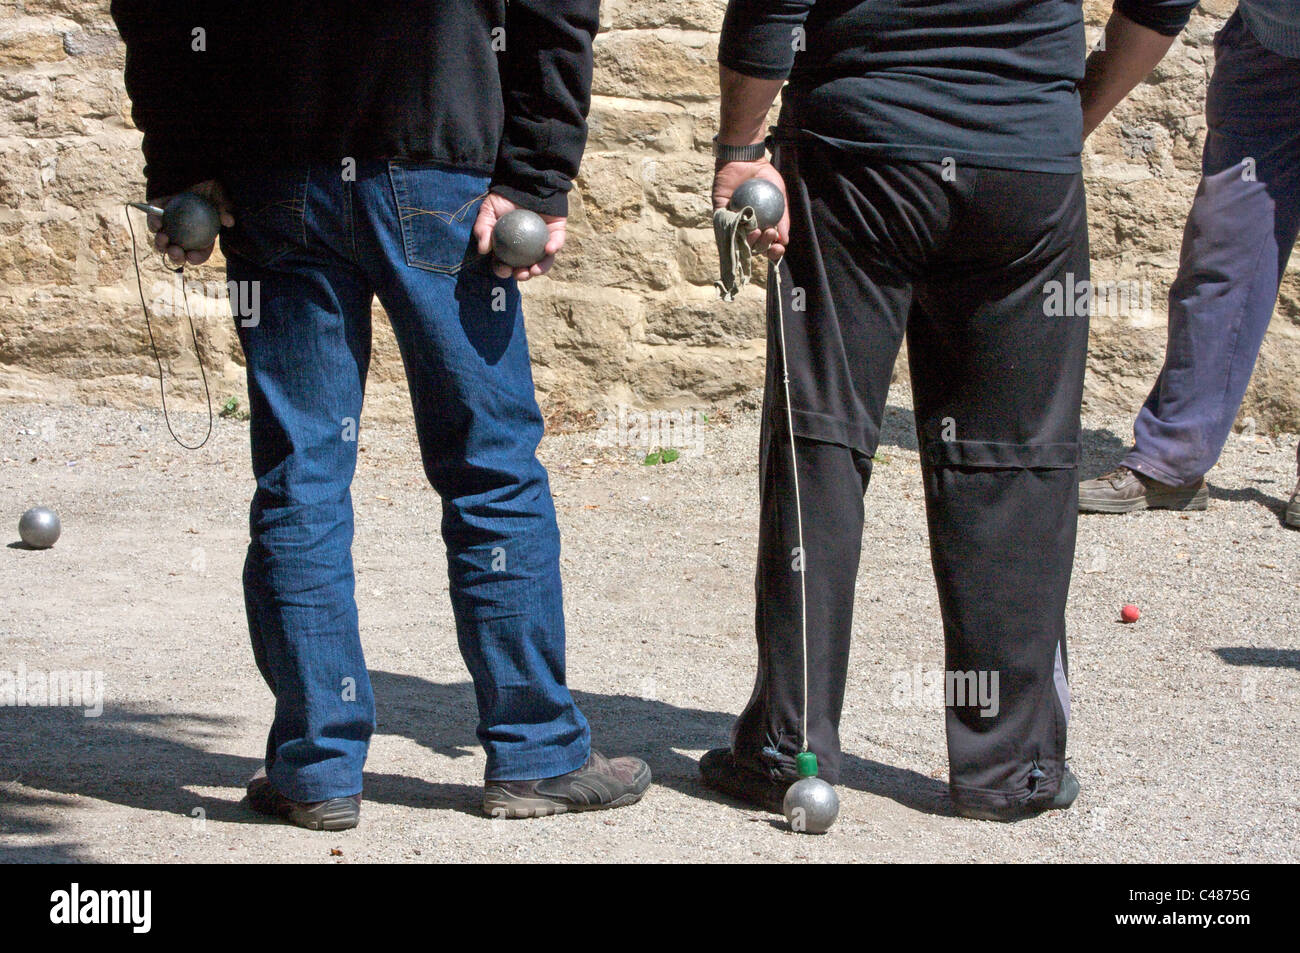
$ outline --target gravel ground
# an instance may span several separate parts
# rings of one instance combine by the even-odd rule
[[[208,446],[190,454],[173,445],[157,413],[29,404],[0,405],[0,506],[15,541],[17,515],[38,502],[61,513],[64,537],[48,552],[10,544],[0,556],[0,670],[102,670],[106,710],[94,719],[73,708],[0,708],[0,860],[153,862],[634,860],[735,861],[1295,861],[1300,850],[1300,537],[1280,517],[1295,479],[1295,436],[1233,437],[1212,477],[1208,513],[1083,517],[1069,614],[1074,708],[1069,752],[1084,790],[1073,810],[1007,826],[949,816],[941,701],[898,689],[942,667],[941,631],[927,553],[918,461],[906,392],[895,392],[871,492],[844,726],[847,759],[840,821],[826,838],[791,835],[772,817],[711,794],[696,779],[697,755],[724,740],[730,720],[748,697],[753,673],[752,564],[756,542],[756,414],[751,404],[698,427],[698,446],[668,465],[643,466],[631,450],[594,445],[591,432],[548,437],[540,451],[551,472],[564,538],[571,683],[605,753],[638,753],[652,764],[657,784],[637,808],[524,822],[493,821],[477,814],[484,757],[475,743],[472,692],[455,647],[435,493],[424,483],[410,427],[366,427],[356,485],[358,600],[380,717],[368,767],[362,828],[323,835],[264,821],[239,805],[243,783],[257,766],[272,705],[247,646],[239,579],[250,489],[246,424],[221,419]],[[1087,475],[1109,468],[1124,450],[1129,420],[1087,416]],[[1137,625],[1119,624],[1119,607],[1131,601],[1143,609]],[[202,434],[203,418],[182,415],[185,435]]]

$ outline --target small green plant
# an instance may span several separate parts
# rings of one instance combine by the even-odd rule
[[[246,420],[249,419],[248,411],[242,410],[238,398],[230,396],[223,403],[219,411],[219,416],[224,419]]]
[[[650,466],[658,465],[662,463],[670,463],[679,459],[680,455],[678,450],[671,448],[657,449],[647,454],[643,461],[643,465]]]

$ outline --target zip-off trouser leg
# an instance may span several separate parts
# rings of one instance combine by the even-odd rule
[[[1074,549],[1079,413],[1087,338],[1088,253],[1081,177],[971,168],[949,181],[938,164],[872,162],[803,143],[782,146],[777,159],[790,191],[793,237],[780,267],[805,550],[800,558],[774,293],[769,293],[769,371],[761,450],[760,549],[756,582],[759,662],[754,694],[732,733],[736,756],[779,777],[789,777],[804,734],[799,570],[804,567],[808,609],[808,741],[829,781],[838,781],[841,765],[839,731],[864,515],[863,503],[897,350],[907,334],[934,571],[945,628],[948,744],[953,797],[964,802],[1001,806],[1054,796],[1064,768],[1068,713],[1064,613]],[[860,556],[870,573],[873,553]]]

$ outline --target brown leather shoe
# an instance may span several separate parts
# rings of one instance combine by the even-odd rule
[[[354,828],[359,824],[361,804],[361,794],[315,802],[300,802],[291,800],[271,787],[264,765],[256,772],[247,784],[245,804],[257,813],[280,818],[305,829],[328,831],[339,831]]]
[[[1183,486],[1166,485],[1121,465],[1114,470],[1095,479],[1081,482],[1079,486],[1079,512],[1124,513],[1148,509],[1206,510],[1208,506],[1208,489],[1203,478],[1194,483]]]
[[[633,757],[618,757],[610,759],[593,750],[585,764],[575,771],[549,779],[505,781],[488,781],[485,785],[482,809],[485,814],[495,818],[518,818],[539,817],[575,811],[592,811],[626,806],[639,801],[651,783],[650,767],[643,761]]]

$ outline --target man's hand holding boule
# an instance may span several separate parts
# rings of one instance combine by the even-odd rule
[[[542,220],[546,222],[549,234],[545,249],[545,257],[531,266],[512,268],[498,259],[493,262],[493,272],[500,278],[514,277],[518,281],[525,281],[546,274],[554,263],[555,257],[565,243],[567,218],[563,216],[542,215]],[[491,254],[493,229],[498,221],[508,213],[522,207],[495,192],[489,192],[482,202],[473,230],[479,254]]]
[[[188,251],[171,241],[171,237],[162,230],[162,216],[149,214],[147,218],[147,226],[154,235],[154,246],[176,265],[197,265],[207,261],[215,247],[215,241],[203,248]],[[192,186],[187,190],[205,198],[217,209],[222,227],[232,227],[234,223],[232,206],[221,184],[215,180],[205,180]],[[175,195],[154,197],[152,204],[164,209]]]
[[[719,132],[715,140],[719,146],[742,147],[763,142],[768,114],[784,81],[746,76],[721,64],[720,69],[721,100]],[[762,157],[751,161],[731,161],[717,160],[712,191],[714,209],[726,207],[735,189],[751,178],[760,177],[772,183],[780,190],[786,209],[776,227],[752,231],[747,236],[748,243],[756,251],[775,261],[783,255],[789,240],[788,196],[783,178],[766,158]]]
[[[746,237],[749,244],[756,252],[767,255],[770,260],[777,261],[784,253],[789,240],[790,222],[788,208],[788,198],[784,181],[778,172],[766,158],[754,161],[719,162],[716,167],[712,190],[713,208],[722,208],[727,206],[735,190],[743,183],[753,178],[761,178],[774,184],[780,191],[786,207],[777,226],[749,232]]]

